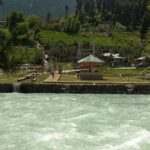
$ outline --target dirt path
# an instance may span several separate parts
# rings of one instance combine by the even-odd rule
[[[51,74],[45,81],[44,79],[44,83],[46,83],[57,82],[59,80],[60,76],[60,74],[55,74],[53,78]]]

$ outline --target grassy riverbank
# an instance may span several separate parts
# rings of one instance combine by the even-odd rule
[[[150,83],[150,80],[146,79],[140,79],[136,78],[137,75],[142,72],[142,69],[114,69],[107,68],[103,68],[99,69],[99,71],[103,76],[103,80],[97,81],[83,81],[78,78],[77,79],[77,74],[72,72],[73,73],[66,73],[60,76],[59,82],[81,82],[92,83],[90,82],[99,83],[127,83],[125,82],[132,83]],[[9,74],[1,75],[0,78],[0,83],[12,83],[16,82],[18,78],[24,77],[27,74],[25,73],[22,72],[14,74]],[[37,77],[37,80],[30,79],[22,82],[29,83],[42,83],[43,85],[43,81],[49,77],[49,73],[45,74],[42,74]],[[150,74],[150,70],[145,71],[147,72],[143,72],[146,74]],[[123,77],[120,77],[120,75],[123,75]],[[69,65],[64,64],[67,66]]]
[[[23,73],[18,73],[14,74],[16,73],[11,74],[9,73],[10,74],[0,75],[0,84],[3,83],[7,83],[5,84],[10,83],[15,83],[16,82],[18,78],[22,77],[27,74]]]
[[[62,75],[59,81],[62,82],[71,82],[75,83],[76,82],[91,83],[150,83],[150,80],[146,79],[139,79],[135,77],[103,77],[103,79],[101,80],[92,80],[94,81],[88,80],[80,80],[79,77],[78,79],[76,75]]]

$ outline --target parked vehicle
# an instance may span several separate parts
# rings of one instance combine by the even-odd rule
[[[146,63],[141,63],[136,66],[136,68],[145,68],[150,66],[150,64],[145,62]]]
[[[29,64],[24,64],[20,66],[20,69],[23,70],[27,70],[32,69],[32,66]]]

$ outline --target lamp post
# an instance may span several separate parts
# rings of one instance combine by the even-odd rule
[[[28,65],[30,62],[29,57],[29,53],[28,48],[30,47],[26,46],[25,45],[26,55]]]

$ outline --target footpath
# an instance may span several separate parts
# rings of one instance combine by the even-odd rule
[[[55,74],[54,77],[51,75],[45,80],[44,79],[44,83],[46,83],[57,82],[59,80],[60,76],[60,74]]]

